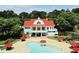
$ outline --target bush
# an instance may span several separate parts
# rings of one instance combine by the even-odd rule
[[[66,32],[59,32],[59,35],[68,35],[68,34],[67,30]]]
[[[72,33],[72,39],[79,39],[79,34],[75,33]]]
[[[67,37],[63,39],[66,41],[69,41],[71,39]]]

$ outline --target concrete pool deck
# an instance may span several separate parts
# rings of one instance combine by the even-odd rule
[[[28,48],[27,45],[29,42],[40,42],[40,40],[46,40],[48,42],[45,44],[52,45],[50,46],[55,47],[61,50],[62,52],[61,53],[65,52],[63,53],[70,53],[68,52],[73,51],[69,48],[70,46],[70,44],[63,42],[59,42],[56,40],[52,40],[48,38],[44,37],[32,37],[27,39],[25,40],[27,41],[21,42],[23,41],[19,41],[14,44],[13,45],[14,49],[13,49],[9,51],[4,51],[4,53],[30,53],[31,51],[32,50]]]

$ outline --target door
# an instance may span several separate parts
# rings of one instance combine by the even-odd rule
[[[41,33],[37,33],[37,37],[40,37],[41,35]]]
[[[35,37],[35,33],[32,33],[31,36],[34,37]]]
[[[42,33],[42,36],[46,36],[46,33]]]

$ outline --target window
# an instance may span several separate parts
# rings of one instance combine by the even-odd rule
[[[42,36],[46,36],[46,33],[42,33]]]
[[[37,30],[40,30],[40,27],[37,27]]]
[[[52,31],[47,31],[50,32]]]
[[[30,29],[30,27],[25,27],[25,29]]]
[[[32,30],[36,30],[36,27],[33,27]]]
[[[57,35],[59,34],[54,34]]]
[[[42,30],[45,30],[45,27],[42,27]]]
[[[50,32],[57,32],[55,31],[47,31]]]
[[[37,24],[41,24],[40,20],[39,22],[38,20]]]
[[[55,32],[57,31],[53,31],[51,32]]]

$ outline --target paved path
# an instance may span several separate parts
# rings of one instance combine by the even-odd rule
[[[63,42],[59,42],[56,40],[52,40],[45,37],[33,37],[26,39],[26,41],[22,42],[23,41],[19,41],[14,44],[13,45],[14,49],[13,49],[9,51],[4,51],[7,53],[26,53],[31,52],[31,49],[28,48],[27,45],[29,42],[40,42],[41,39],[42,41],[42,39],[47,41],[46,45],[47,44],[48,44],[61,50],[63,51],[61,52],[70,52],[72,50],[68,47],[70,47],[70,44]]]

